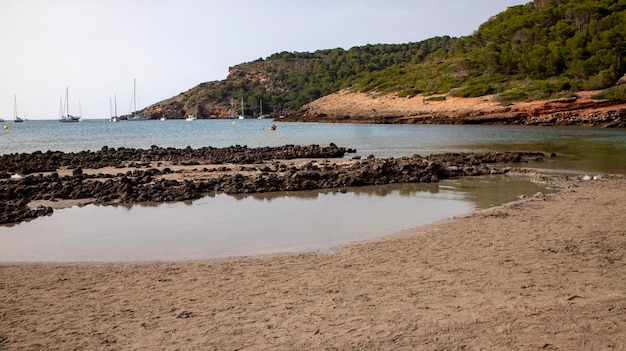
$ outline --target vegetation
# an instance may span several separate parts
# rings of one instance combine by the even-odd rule
[[[613,86],[626,72],[626,0],[536,0],[523,5],[512,7],[490,19],[479,27],[473,35],[461,38],[437,37],[415,43],[366,45],[345,50],[340,48],[321,50],[312,53],[282,52],[231,68],[229,77],[224,81],[204,83],[184,94],[186,101],[212,101],[224,105],[244,98],[248,107],[256,111],[261,97],[266,112],[284,109],[295,109],[313,100],[346,88],[384,93],[397,93],[401,96],[452,94],[461,98],[497,94],[502,102],[569,96],[575,91],[608,89]],[[626,88],[612,88],[599,97],[611,99],[626,99]]]

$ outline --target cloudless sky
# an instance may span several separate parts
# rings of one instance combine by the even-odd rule
[[[278,0],[0,0],[0,119],[13,120],[14,96],[17,96],[18,115],[31,119],[58,119],[60,99],[65,97],[65,89],[69,88],[70,113],[78,115],[79,101],[84,118],[106,118],[110,116],[110,100],[117,95],[117,110],[120,115],[130,113],[134,78],[137,80],[137,105],[139,109],[179,94],[203,82],[227,78],[229,67],[284,51],[312,52],[320,49],[345,48],[379,43],[394,44],[420,41],[431,37],[448,35],[454,37],[469,35],[488,19],[511,6],[527,3],[531,0],[320,0],[314,1]]]

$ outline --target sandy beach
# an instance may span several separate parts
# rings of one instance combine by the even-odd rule
[[[625,350],[626,341],[626,178],[605,176],[595,181],[564,180],[564,190],[556,194],[536,197],[403,232],[378,240],[352,245],[331,254],[297,254],[208,261],[87,264],[0,264],[0,350],[462,350]]]

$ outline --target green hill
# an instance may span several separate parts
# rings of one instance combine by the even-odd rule
[[[626,97],[626,87],[614,85],[626,72],[626,0],[537,0],[523,5],[512,7],[490,19],[479,27],[474,34],[463,38],[437,37],[415,43],[366,45],[345,50],[340,48],[305,52],[281,52],[262,59],[232,67],[226,80],[203,83],[180,95],[147,108],[146,113],[154,117],[164,114],[170,118],[181,118],[188,114],[195,114],[201,118],[226,117],[234,110],[240,111],[239,103],[243,97],[247,116],[259,110],[259,102],[262,98],[264,113],[282,114],[286,110],[295,110],[307,103],[345,88],[386,93],[397,93],[401,96],[425,95],[450,93],[460,97],[471,97],[495,94],[504,102],[568,96],[577,91],[608,89],[602,98],[622,99]]]

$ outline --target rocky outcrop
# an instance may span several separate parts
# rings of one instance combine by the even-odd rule
[[[240,111],[240,87],[254,86],[258,90],[245,90],[244,97],[251,95],[263,96],[264,94],[273,95],[277,92],[286,90],[275,80],[263,73],[266,69],[256,70],[251,67],[245,69],[239,66],[230,67],[228,76],[225,80],[202,83],[185,92],[147,107],[140,113],[150,119],[158,119],[162,117],[169,119],[185,119],[188,115],[193,115],[200,119],[225,119]],[[283,109],[275,105],[269,109],[266,105],[265,114],[269,111],[276,112]],[[257,65],[272,66],[264,61],[255,61]],[[256,107],[247,106],[247,113],[254,114],[250,109],[256,110]]]
[[[193,115],[201,119],[213,119],[228,118],[231,112],[228,107],[212,99],[205,98],[191,99],[184,99],[182,95],[150,106],[141,111],[141,114],[149,119],[159,120],[162,116],[168,119],[185,119],[188,115]]]
[[[340,190],[347,187],[396,183],[435,182],[443,178],[503,173],[507,170],[488,166],[493,163],[509,163],[545,157],[542,153],[443,154],[424,157],[416,155],[412,157],[379,159],[372,157],[365,159],[345,159],[344,155],[355,151],[331,144],[327,147],[291,145],[273,148],[249,148],[242,146],[226,148],[178,149],[153,147],[147,150],[122,148],[118,149],[105,148],[96,152],[65,153],[55,152],[0,155],[0,224],[14,223],[54,213],[51,204],[64,201],[103,204],[182,201],[198,199],[206,195],[218,193],[237,194],[334,188]],[[300,162],[285,162],[296,159]]]
[[[352,153],[356,150],[348,149],[331,144],[328,148],[315,145],[306,146],[290,145],[274,147],[249,148],[245,146],[232,146],[223,148],[205,147],[194,149],[190,147],[179,149],[153,146],[149,149],[121,148],[114,148],[104,147],[98,151],[85,151],[74,153],[66,153],[58,151],[36,152],[28,154],[14,154],[0,155],[0,175],[4,175],[17,173],[24,175],[41,172],[55,172],[62,168],[71,169],[81,168],[86,169],[100,169],[106,167],[124,168],[145,165],[151,162],[167,162],[172,165],[194,165],[205,164],[218,165],[227,163],[242,164],[253,164],[275,159],[288,160],[299,158],[335,158],[342,157],[347,153]]]
[[[626,128],[626,101],[595,100],[591,97],[598,92],[581,92],[571,98],[516,103],[508,105],[502,105],[492,96],[477,98],[456,98],[449,96],[430,98],[420,96],[401,98],[394,96],[369,94],[344,91],[324,97],[306,105],[299,111],[286,116],[284,121],[296,121],[352,123],[411,124],[494,124],[552,126],[584,126],[614,128]]]

